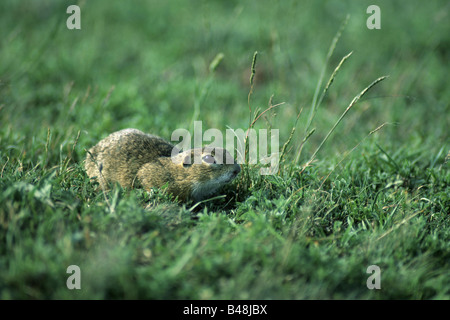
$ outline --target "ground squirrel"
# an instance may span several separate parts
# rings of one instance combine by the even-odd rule
[[[149,191],[152,187],[162,187],[167,185],[167,191],[183,201],[190,200],[199,201],[212,195],[221,187],[234,179],[240,171],[240,167],[228,151],[221,148],[212,148],[208,147],[188,150],[181,152],[168,142],[157,136],[144,133],[136,129],[125,129],[111,134],[89,150],[86,157],[85,168],[89,177],[97,179],[103,188],[107,188],[108,183],[118,182],[122,187],[142,187]]]

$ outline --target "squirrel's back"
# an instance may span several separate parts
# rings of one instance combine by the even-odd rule
[[[111,134],[89,150],[86,159],[85,167],[87,172],[90,177],[97,177],[103,185],[107,181],[117,181],[124,187],[129,187],[133,186],[136,175],[139,169],[145,164],[154,161],[160,157],[170,157],[174,146],[158,136],[148,134],[136,129],[124,129]]]

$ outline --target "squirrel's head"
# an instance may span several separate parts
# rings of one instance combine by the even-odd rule
[[[175,155],[171,159],[172,162],[184,171],[186,179],[192,182],[192,192],[191,197],[195,200],[200,200],[212,194],[224,185],[230,182],[237,176],[241,169],[231,154],[225,149],[217,147],[206,147],[187,150]]]

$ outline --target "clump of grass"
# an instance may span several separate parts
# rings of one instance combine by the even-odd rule
[[[294,164],[298,164],[304,145],[315,132],[315,128],[310,129],[319,107],[334,81],[339,71],[344,64],[351,56],[353,52],[349,53],[342,58],[330,76],[319,98],[319,94],[325,74],[326,67],[347,24],[350,16],[348,14],[331,42],[316,88],[313,98],[307,123],[305,127],[305,134],[298,148]],[[273,105],[272,102],[273,94],[269,102],[269,107],[260,113],[258,108],[253,114],[250,101],[254,90],[254,79],[256,71],[256,64],[258,53],[259,52],[255,51],[252,58],[250,79],[250,89],[248,94],[249,124],[244,143],[245,147],[245,161],[244,168],[240,182],[247,187],[251,184],[250,180],[248,162],[248,131],[253,128],[257,120],[266,112],[285,103]],[[315,159],[317,154],[350,110],[370,89],[380,82],[386,79],[389,76],[382,76],[375,80],[366,87],[357,95],[353,99],[348,106],[329,131],[306,163],[302,166],[301,173],[312,164]],[[298,114],[289,136],[281,149],[279,161],[282,163],[288,147],[291,142],[297,127],[300,116],[304,108],[301,108]],[[370,132],[369,136],[373,133],[381,129],[384,125]],[[292,175],[292,170],[293,166],[290,166]],[[357,144],[354,149],[359,145]]]
[[[354,98],[346,109],[324,138],[311,157],[303,167],[305,168],[311,164],[314,160],[317,154],[327,140],[351,108],[359,101],[361,97],[365,94],[374,86],[378,83],[387,78],[387,76],[383,76],[379,78],[378,78],[371,83],[370,85],[365,88],[356,96]]]
[[[285,104],[284,102],[273,104],[273,95],[271,95],[268,103],[268,107],[261,112],[261,108],[257,107],[253,112],[251,105],[251,98],[254,91],[254,80],[256,72],[256,63],[258,55],[258,51],[255,51],[253,55],[251,66],[251,72],[249,80],[250,84],[250,89],[248,95],[249,122],[243,143],[244,147],[244,153],[243,157],[244,162],[242,165],[241,177],[238,184],[238,189],[243,191],[248,189],[252,184],[252,180],[250,174],[249,157],[249,146],[250,148],[249,134],[250,130],[254,129],[255,125],[259,119],[271,110],[277,107],[281,106]]]

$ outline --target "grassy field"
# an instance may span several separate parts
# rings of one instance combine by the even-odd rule
[[[67,29],[67,1],[0,1],[0,299],[450,299],[450,151],[449,1],[284,1],[276,4],[270,1],[73,1],[81,7],[81,30]],[[243,165],[241,174],[221,193],[226,196],[201,203],[177,203],[161,189],[151,193],[140,190],[124,190],[117,186],[107,193],[100,192],[84,173],[83,162],[87,149],[113,131],[130,127],[169,138],[176,128],[192,129],[194,119],[202,121],[203,129],[248,129],[251,120],[271,105],[279,104],[256,120],[255,129],[279,129],[280,148],[287,143],[277,175],[259,175],[259,165]],[[373,3],[381,8],[381,29],[368,30],[366,9]],[[66,285],[69,265],[80,266],[81,289],[69,290]],[[368,266],[380,266],[381,289],[367,289]],[[369,89],[353,106],[350,102],[376,79],[383,76],[390,76]],[[254,51],[258,52],[252,86],[250,80]]]

